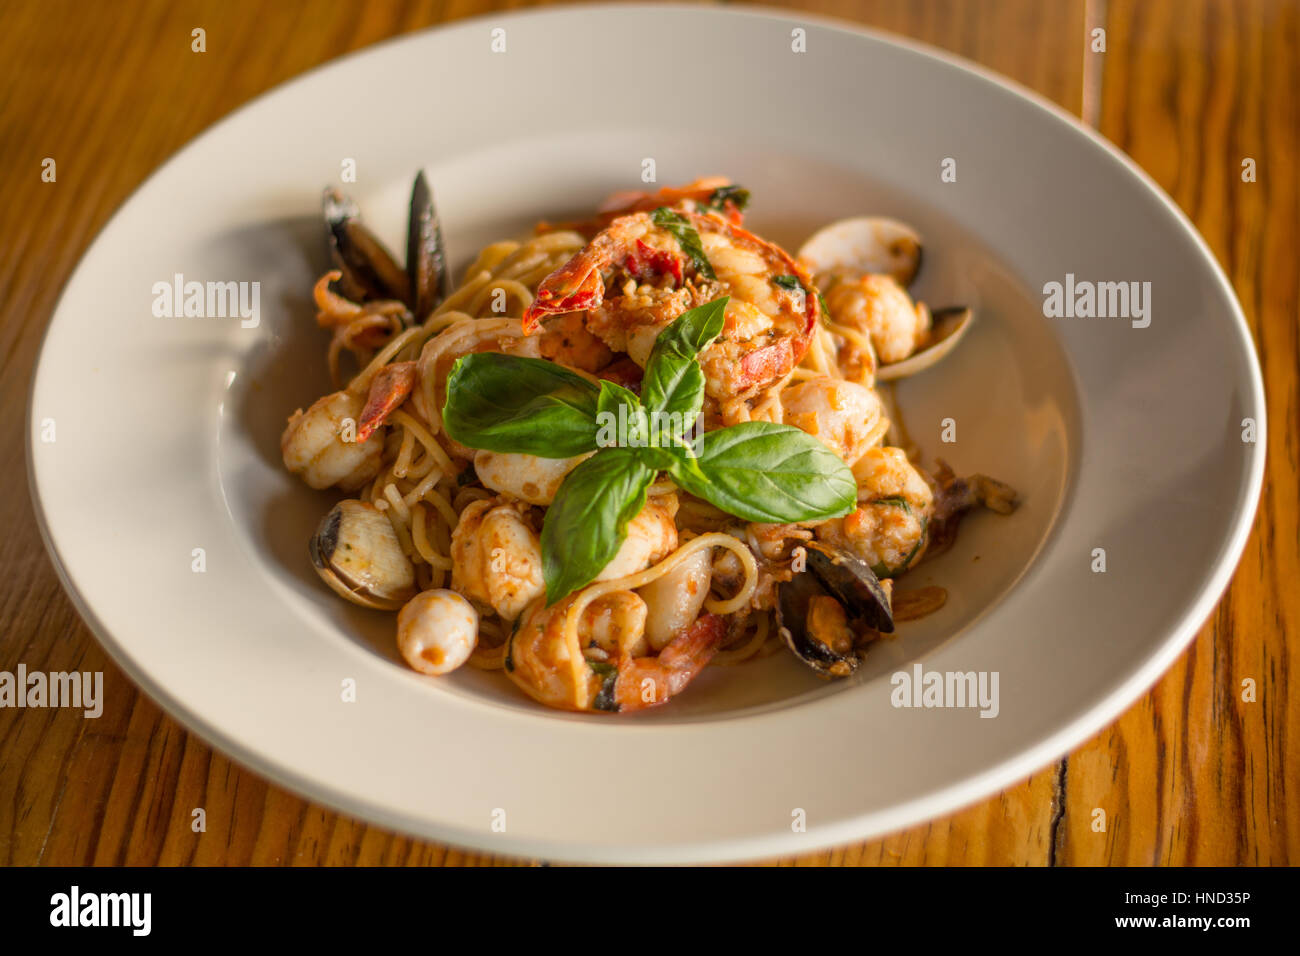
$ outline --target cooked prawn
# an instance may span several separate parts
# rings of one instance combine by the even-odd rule
[[[853,553],[868,563],[879,577],[897,576],[918,562],[926,549],[928,523],[933,511],[933,494],[927,481],[910,462],[902,449],[890,447],[869,449],[853,467],[859,488],[857,509],[848,515],[819,525],[816,529],[817,539]]]
[[[542,281],[534,301],[522,318],[525,332],[534,331],[545,316],[585,310],[586,327],[616,352],[624,352],[643,367],[659,332],[689,308],[729,295],[722,334],[698,356],[706,377],[706,394],[721,404],[747,398],[787,377],[807,351],[820,313],[817,297],[806,292],[813,284],[804,270],[783,250],[714,214],[680,213],[700,237],[702,251],[716,277],[705,276],[694,260],[682,252],[676,237],[642,211],[616,219],[571,260]]]
[[[891,276],[874,274],[852,275],[836,275],[828,282],[825,294],[827,308],[834,321],[868,335],[879,360],[885,364],[902,361],[927,344],[931,327],[931,315],[924,303],[914,303],[906,290]],[[862,364],[866,360],[853,356]]]
[[[625,658],[620,662],[614,687],[613,698],[620,711],[640,710],[665,703],[684,689],[707,665],[723,642],[727,632],[726,622],[720,615],[705,613],[664,647],[656,657]]]

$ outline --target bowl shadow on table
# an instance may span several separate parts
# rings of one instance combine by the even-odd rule
[[[314,624],[395,664],[403,678],[420,682],[431,693],[447,693],[566,719],[609,719],[541,710],[502,675],[465,668],[445,678],[425,678],[406,669],[395,649],[393,614],[366,610],[340,599],[321,582],[310,562],[306,545],[320,520],[343,495],[335,491],[313,491],[283,469],[279,442],[287,416],[333,390],[324,359],[329,335],[315,324],[311,287],[329,265],[319,221],[309,216],[270,222],[224,240],[237,245],[263,283],[264,318],[269,330],[242,357],[242,372],[235,387],[232,443],[247,446],[239,469],[220,466],[236,523],[243,519],[254,559],[264,562],[266,572],[294,594]],[[670,707],[614,719],[669,722],[744,716],[759,710],[782,708],[879,681],[878,690],[888,693],[888,675],[953,639],[982,616],[982,609],[960,608],[946,630],[935,622],[908,624],[907,640],[883,640],[873,647],[859,671],[847,680],[825,682],[785,651],[737,666],[708,668]],[[944,582],[936,564],[917,574],[909,586]],[[990,516],[974,519],[982,525]]]

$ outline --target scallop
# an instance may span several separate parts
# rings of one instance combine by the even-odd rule
[[[412,668],[427,675],[438,676],[451,672],[465,663],[472,654],[477,644],[479,617],[471,603],[458,593],[445,589],[433,589],[419,593],[404,605],[398,615],[397,640],[399,651]]]
[[[475,453],[474,462],[475,471],[480,481],[489,489],[507,494],[533,505],[548,505],[552,503],[562,483],[569,473],[590,455],[586,454],[570,458],[546,458],[520,453],[505,453],[480,450]]]
[[[710,591],[712,564],[710,551],[704,548],[687,558],[667,573],[640,588],[637,592],[645,603],[648,612],[645,628],[646,637],[655,651],[659,651],[698,618]]]

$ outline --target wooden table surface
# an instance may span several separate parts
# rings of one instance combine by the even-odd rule
[[[1042,93],[1100,130],[1148,171],[1195,222],[1235,286],[1259,348],[1269,398],[1268,466],[1259,517],[1230,589],[1178,663],[1113,725],[1063,759],[997,796],[948,817],[885,838],[779,863],[864,864],[1300,864],[1300,698],[1289,687],[1300,631],[1297,410],[1300,214],[1300,0],[791,0],[783,3],[905,34],[970,58]],[[0,214],[0,449],[0,670],[103,670],[106,706],[96,721],[69,709],[0,709],[0,864],[524,864],[401,837],[304,801],[230,762],[168,718],[113,665],[72,608],[42,547],[30,502],[23,452],[26,396],[39,343],[61,287],[97,231],[134,188],[181,145],[237,106],[316,65],[389,36],[509,6],[489,0],[270,3],[234,2],[7,0],[0,12],[0,168],[7,191]],[[191,832],[190,812],[206,807],[207,831]],[[191,52],[191,30],[206,29],[206,53]],[[57,183],[41,182],[45,157],[57,161]],[[1105,53],[1089,50],[1093,28],[1105,29]],[[1241,181],[1245,158],[1256,160],[1257,182]],[[1242,701],[1243,679],[1257,687],[1255,701]],[[1105,833],[1092,828],[1098,807],[1106,813]]]

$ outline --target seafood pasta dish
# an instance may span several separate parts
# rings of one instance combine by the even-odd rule
[[[531,236],[489,244],[453,284],[431,190],[420,173],[412,191],[404,265],[363,225],[354,202],[332,189],[324,193],[326,233],[335,266],[315,283],[317,322],[329,335],[325,356],[336,390],[291,415],[281,441],[284,466],[314,489],[336,489],[340,497],[309,541],[310,558],[323,581],[348,602],[393,614],[397,649],[410,667],[434,678],[464,666],[497,671],[540,705],[575,711],[636,711],[682,695],[701,670],[787,652],[826,680],[851,675],[875,640],[944,603],[943,588],[906,588],[906,574],[951,545],[961,516],[976,506],[1008,514],[1017,504],[1014,490],[984,475],[959,477],[942,461],[924,468],[884,383],[927,370],[954,348],[973,321],[969,308],[930,309],[907,291],[921,264],[921,238],[901,222],[865,216],[829,223],[792,255],[743,226],[749,193],[725,178],[703,178],[683,187],[614,194],[584,220],[539,223]]]

